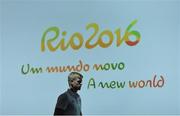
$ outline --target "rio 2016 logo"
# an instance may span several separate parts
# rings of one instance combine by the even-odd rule
[[[43,34],[41,41],[41,51],[44,53],[47,47],[51,52],[54,52],[59,49],[60,50],[64,51],[68,49],[69,47],[69,46],[74,50],[78,50],[83,46],[88,49],[92,49],[98,46],[99,46],[102,48],[107,48],[112,45],[113,42],[116,36],[116,47],[119,47],[123,42],[123,41],[129,46],[134,46],[138,44],[140,40],[141,36],[139,32],[135,30],[131,30],[131,29],[137,22],[137,20],[133,20],[128,26],[125,31],[124,36],[121,36],[121,33],[120,28],[116,29],[114,32],[114,34],[111,30],[107,29],[102,31],[98,35],[99,29],[99,25],[95,23],[91,23],[86,26],[86,30],[88,30],[93,29],[93,33],[87,38],[84,38],[82,34],[79,32],[75,32],[70,36],[69,41],[65,43],[65,37],[67,33],[68,32],[64,31],[62,33],[62,37],[58,43],[56,44],[53,43],[58,41],[57,40],[60,34],[60,29],[57,27],[51,27],[46,30]],[[48,38],[48,33],[54,33],[54,36]],[[135,36],[135,40],[130,40],[130,36]],[[103,37],[104,37],[108,38],[108,41],[103,41]],[[97,41],[93,41],[97,37]],[[93,44],[92,41],[94,42]]]

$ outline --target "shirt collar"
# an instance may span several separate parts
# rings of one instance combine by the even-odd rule
[[[78,93],[76,92],[74,92],[70,89],[67,90],[72,96],[79,97]]]

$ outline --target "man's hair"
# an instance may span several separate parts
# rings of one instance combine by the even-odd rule
[[[77,78],[77,76],[81,78],[83,78],[83,75],[77,72],[71,72],[68,76],[68,83],[70,87],[71,82]]]

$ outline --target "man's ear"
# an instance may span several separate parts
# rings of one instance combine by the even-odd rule
[[[72,81],[73,83],[72,79],[69,86],[71,87],[69,88],[73,88],[73,86]]]

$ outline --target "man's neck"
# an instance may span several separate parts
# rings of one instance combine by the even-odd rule
[[[71,91],[77,93],[77,90],[72,88],[70,88]]]

